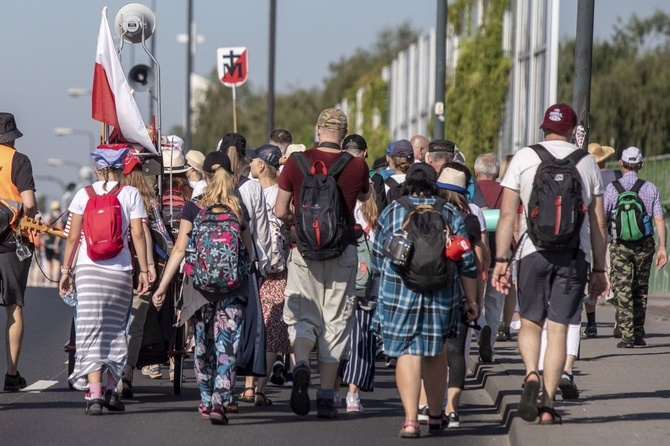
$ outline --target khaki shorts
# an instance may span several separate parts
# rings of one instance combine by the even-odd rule
[[[357,268],[357,252],[354,245],[347,247],[340,257],[322,261],[305,260],[295,247],[290,251],[287,282],[285,294],[284,320],[288,326],[289,336],[292,346],[297,338],[307,339],[315,343],[318,361],[326,363],[337,363],[348,355],[348,342],[353,320],[352,316],[355,306],[355,280]]]

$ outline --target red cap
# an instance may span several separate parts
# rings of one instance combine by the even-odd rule
[[[123,163],[123,175],[127,175],[137,166],[141,167],[142,163],[140,159],[134,154],[139,153],[135,149],[131,149],[130,153],[124,158]]]
[[[577,117],[572,107],[564,103],[560,103],[551,106],[546,110],[543,121],[540,128],[544,130],[549,130],[555,133],[563,135],[564,134],[577,125]]]

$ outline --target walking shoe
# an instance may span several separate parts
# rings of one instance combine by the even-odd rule
[[[363,412],[363,407],[360,401],[359,394],[355,393],[349,392],[346,398],[347,408],[347,412]]]
[[[338,412],[334,405],[334,402],[332,398],[317,398],[316,404],[317,406],[317,418],[325,418],[332,419],[337,417]]]
[[[293,412],[298,415],[306,415],[310,412],[311,401],[308,393],[308,389],[310,382],[310,367],[305,363],[301,363],[294,368],[293,373],[293,383],[290,400],[290,406]],[[331,406],[332,404],[332,397],[331,399]]]
[[[615,323],[615,326],[613,332],[613,337],[617,339],[619,339],[622,337],[621,330],[621,329],[618,323]]]
[[[421,405],[419,406],[418,415],[418,419],[419,423],[423,424],[427,424],[429,420],[429,406],[427,405]]]
[[[586,338],[596,338],[597,336],[597,326],[595,325],[586,325],[588,326],[584,329],[583,334]]]
[[[334,392],[333,400],[334,406],[335,407],[342,407],[342,397],[340,393],[338,392]]]
[[[118,392],[110,389],[104,392],[104,401],[103,405],[111,412],[125,412],[125,406],[121,400],[121,398]]]
[[[510,340],[510,332],[509,327],[508,327],[503,323],[502,322],[499,326],[498,331],[496,338],[496,342],[506,342]]]
[[[484,363],[488,363],[492,362],[492,354],[491,339],[492,331],[490,326],[484,326],[481,331],[480,335],[479,344],[479,353],[480,361]]]
[[[282,360],[277,359],[273,365],[272,372],[270,378],[270,382],[278,386],[283,386],[285,382],[284,374],[285,374],[284,364]]]
[[[634,337],[633,344],[636,346],[645,346],[647,345],[646,342],[642,336],[638,335],[634,335]]]
[[[27,383],[25,379],[21,377],[18,370],[14,376],[7,374],[5,376],[4,387],[4,391],[11,392],[16,392],[26,387],[27,387]]]
[[[102,413],[102,408],[104,403],[104,399],[92,399],[92,400],[86,402],[85,413],[88,415],[101,415]]]
[[[632,342],[627,342],[621,341],[617,343],[616,347],[619,348],[631,349],[634,348],[634,343]]]
[[[565,400],[571,400],[578,399],[579,395],[579,390],[574,382],[573,375],[564,372],[561,376],[558,386],[562,394],[562,398]]]
[[[210,418],[211,410],[212,410],[211,406],[206,406],[202,403],[200,403],[198,407],[198,410],[202,418],[207,420]]]
[[[220,425],[228,425],[228,419],[225,413],[225,409],[219,405],[215,405],[211,410],[209,417],[211,424]]]
[[[446,414],[443,412],[438,416],[429,416],[428,427],[429,425],[429,434],[434,435],[440,435],[447,427],[449,422]]]
[[[291,388],[293,385],[293,373],[291,372],[287,372],[286,375],[284,385],[285,388]]]
[[[447,428],[457,428],[460,426],[460,422],[458,414],[454,412],[452,412],[447,415],[448,421],[448,422]]]
[[[396,368],[397,360],[394,358],[387,358],[385,365],[386,368],[390,368],[394,369]]]
[[[382,359],[384,356],[384,346],[382,341],[381,338],[377,337],[376,340],[376,345],[375,358],[378,359]]]

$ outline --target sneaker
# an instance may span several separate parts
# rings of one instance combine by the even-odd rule
[[[293,385],[293,376],[292,372],[287,372],[286,375],[284,385],[285,388],[291,388]]]
[[[274,362],[270,378],[270,382],[275,385],[279,386],[283,386],[285,382],[284,373],[285,375],[284,362],[278,359]]]
[[[496,342],[505,342],[509,341],[509,328],[503,323],[501,323],[498,329],[498,332],[496,338]]]
[[[225,414],[225,409],[219,405],[215,405],[211,410],[209,417],[211,424],[220,425],[228,425],[228,419]]]
[[[381,338],[376,338],[376,345],[375,358],[378,359],[382,359],[384,356],[384,346],[382,341]]]
[[[597,326],[595,325],[586,325],[588,326],[584,329],[583,334],[586,338],[596,338],[597,336]]]
[[[631,349],[634,348],[634,343],[632,342],[627,342],[621,341],[617,343],[616,347],[619,348]]]
[[[434,435],[439,435],[447,428],[449,423],[449,418],[443,411],[440,416],[434,417],[430,417],[428,422],[429,430],[429,434]]]
[[[200,403],[198,407],[198,410],[200,414],[203,419],[209,419],[212,410],[211,406],[206,406],[202,403]]]
[[[86,402],[85,413],[88,415],[102,415],[102,410],[104,402],[104,400],[102,399],[92,399],[92,400]]]
[[[421,405],[419,406],[418,415],[418,419],[419,423],[423,424],[427,424],[429,419],[429,406],[427,405]]]
[[[510,329],[513,330],[520,330],[521,326],[521,320],[519,319],[515,320],[512,320],[510,324]]]
[[[448,421],[448,422],[447,428],[457,428],[460,426],[460,422],[458,414],[454,412],[452,412],[447,415]]]
[[[647,345],[646,342],[642,336],[638,335],[634,335],[634,337],[633,344],[636,346],[645,346]]]
[[[481,331],[480,335],[479,344],[479,353],[480,361],[484,363],[488,363],[492,362],[492,352],[491,341],[492,331],[490,326],[484,326]]]
[[[337,409],[335,407],[333,398],[317,398],[317,418],[325,418],[332,419],[337,417],[338,413]]]
[[[342,407],[342,397],[340,393],[335,391],[333,401],[335,407]]]
[[[363,412],[363,407],[360,401],[359,394],[349,392],[346,398],[347,408],[347,412]]]
[[[579,391],[573,380],[573,374],[563,373],[559,381],[558,386],[562,394],[562,398],[565,400],[571,400],[578,399],[579,395]]]
[[[290,400],[290,406],[293,412],[298,415],[306,415],[310,412],[311,401],[308,393],[308,389],[310,382],[310,369],[308,365],[302,362],[293,369],[293,383]],[[331,400],[331,406],[333,401]]]
[[[5,376],[4,387],[4,391],[11,392],[16,392],[26,387],[27,387],[27,383],[25,379],[21,377],[18,370],[14,376],[7,374]]]

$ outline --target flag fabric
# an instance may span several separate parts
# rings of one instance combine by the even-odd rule
[[[152,152],[157,153],[146,128],[122,68],[112,37],[107,18],[107,7],[103,8],[97,46],[92,93],[92,115],[93,119],[112,125],[122,134],[124,139],[129,142],[139,144]]]

